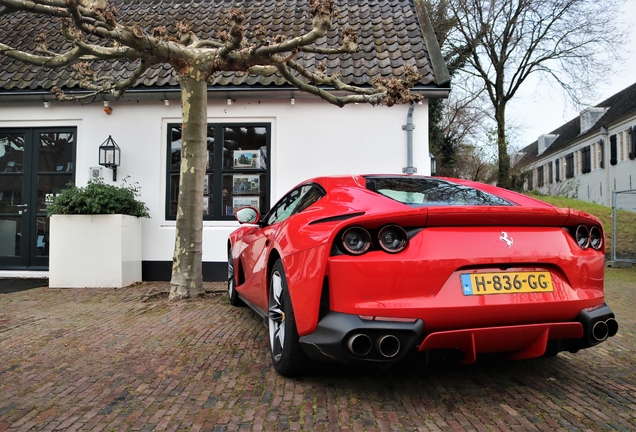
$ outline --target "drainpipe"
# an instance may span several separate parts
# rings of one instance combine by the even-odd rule
[[[413,114],[414,108],[414,103],[410,104],[407,116],[407,124],[402,126],[402,129],[407,132],[407,167],[403,168],[401,172],[408,174],[412,174],[417,173],[417,168],[413,166],[413,131],[415,127],[412,121]]]

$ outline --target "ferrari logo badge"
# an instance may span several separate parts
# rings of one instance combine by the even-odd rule
[[[512,247],[514,240],[513,242],[513,238],[509,237],[507,232],[504,231],[503,230],[499,239],[507,245],[509,249]]]

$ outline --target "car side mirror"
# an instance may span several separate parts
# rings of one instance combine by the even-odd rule
[[[239,209],[235,213],[235,217],[239,223],[244,224],[254,224],[259,222],[260,216],[260,212],[256,208],[252,207],[244,207]]]

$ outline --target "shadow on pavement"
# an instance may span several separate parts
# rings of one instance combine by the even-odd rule
[[[5,294],[17,292],[31,289],[41,287],[48,287],[48,278],[0,278],[0,294]]]

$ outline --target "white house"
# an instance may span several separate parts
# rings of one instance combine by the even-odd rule
[[[151,217],[142,221],[142,264],[144,280],[169,280],[175,239],[175,210],[178,182],[181,121],[180,90],[169,68],[152,67],[121,100],[87,100],[81,103],[55,102],[50,91],[52,85],[79,94],[78,81],[70,68],[52,71],[0,57],[0,276],[47,275],[49,224],[46,214],[46,199],[59,192],[70,181],[82,186],[95,175],[113,183],[113,170],[99,166],[98,148],[110,135],[122,150],[116,183],[126,180],[141,186],[141,199],[149,206]],[[225,73],[216,75],[208,88],[208,121],[209,151],[203,239],[204,280],[223,280],[226,276],[226,238],[238,225],[231,213],[240,204],[253,203],[265,213],[290,187],[312,176],[349,173],[401,173],[407,166],[407,106],[384,107],[361,104],[339,108],[290,87],[278,76],[263,78]],[[338,0],[339,21],[327,39],[334,45],[343,26],[350,25],[359,33],[361,52],[343,57],[298,54],[309,68],[324,60],[330,72],[341,70],[343,82],[367,86],[378,77],[403,74],[405,65],[414,66],[424,76],[414,89],[427,98],[412,110],[413,166],[419,174],[430,174],[428,143],[428,98],[448,97],[450,89],[449,77],[427,17],[414,1],[376,2]],[[218,2],[200,2],[157,9],[158,2],[147,1],[120,2],[122,19],[138,22],[145,26],[188,19],[201,37],[212,36],[221,15]],[[308,22],[307,1],[266,1],[254,3],[253,19],[275,31],[294,34]],[[28,46],[36,29],[57,37],[51,20],[24,19],[20,22],[1,17],[0,41],[13,46]],[[119,62],[100,66],[116,75],[126,76],[127,65]]]
[[[538,140],[523,149],[516,167],[520,171],[528,172],[524,185],[524,190],[537,190],[548,195],[567,196],[604,205],[611,206],[612,192],[636,189],[636,83],[597,105],[584,110],[578,117],[547,134],[540,136]]]

